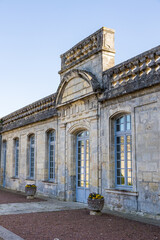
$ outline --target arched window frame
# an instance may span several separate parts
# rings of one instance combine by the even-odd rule
[[[115,187],[119,189],[132,189],[133,185],[133,180],[132,161],[132,139],[131,120],[131,116],[130,114],[120,115],[117,119],[115,119],[115,168]]]
[[[55,181],[55,131],[53,130],[51,130],[47,133],[48,137],[48,147],[47,145],[48,149],[48,181],[52,181],[51,182]]]
[[[29,136],[29,177],[30,179],[34,179],[35,175],[35,135],[33,134]]]
[[[15,138],[17,139],[14,139],[14,161],[15,165],[14,174],[16,178],[18,177],[19,173],[19,138]]]
[[[6,181],[6,171],[7,157],[7,140],[3,140],[2,145],[2,151],[3,163],[2,167],[3,165],[3,187],[5,187]]]

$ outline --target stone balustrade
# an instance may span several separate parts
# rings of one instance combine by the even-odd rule
[[[105,89],[109,90],[118,88],[118,87],[126,85],[129,83],[134,82],[138,80],[141,81],[141,79],[145,80],[144,79],[153,74],[160,73],[160,46],[157,47],[135,57],[104,72],[104,75]]]
[[[14,112],[6,116],[1,119],[0,119],[3,126],[14,122],[20,119],[27,118],[25,117],[31,116],[37,113],[42,112],[49,109],[54,108],[55,104],[55,94],[52,94],[29,105]]]

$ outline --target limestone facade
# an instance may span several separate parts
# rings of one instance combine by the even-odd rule
[[[95,33],[83,40],[61,56],[61,65],[60,76],[61,80],[56,93],[42,99],[2,118],[0,122],[0,144],[1,148],[0,173],[0,182],[2,186],[23,192],[26,184],[36,184],[38,193],[69,201],[86,201],[88,192],[98,192],[104,196],[105,202],[110,208],[125,211],[145,212],[156,215],[160,215],[160,46],[143,53],[114,67],[114,31],[107,28],[102,28]],[[32,135],[34,140],[32,147],[31,142]],[[55,133],[51,140],[50,133]],[[15,144],[18,138],[18,145]]]

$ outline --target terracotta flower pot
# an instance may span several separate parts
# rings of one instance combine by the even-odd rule
[[[34,194],[35,196],[36,192],[37,187],[35,186],[28,186],[30,187],[26,186],[25,188],[25,192],[27,197],[27,199],[34,199]]]

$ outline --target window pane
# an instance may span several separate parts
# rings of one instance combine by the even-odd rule
[[[121,180],[121,185],[125,185],[125,179],[122,175]]]
[[[127,130],[130,130],[131,128],[131,123],[127,123]]]
[[[120,142],[121,137],[117,137],[117,144],[121,143]]]
[[[121,151],[120,150],[120,145],[117,145],[117,152]]]
[[[86,184],[86,188],[89,188],[89,182],[87,180]]]
[[[129,144],[127,144],[127,151],[131,151],[131,145]]]
[[[83,137],[85,134],[85,132],[80,132],[82,133],[79,133],[77,137]]]
[[[120,185],[120,177],[117,177],[117,184]]]
[[[122,177],[126,174],[124,174],[124,169],[121,169],[121,175]]]
[[[121,166],[120,161],[117,161],[117,168],[120,168]]]
[[[132,178],[131,177],[132,173],[130,168],[129,170],[128,168],[128,177]]]
[[[120,127],[120,131],[124,131],[124,124],[121,124]]]
[[[120,160],[120,153],[117,153],[117,160]]]
[[[124,160],[124,153],[121,153],[121,160]]]
[[[131,135],[127,136],[127,143],[130,143],[131,141],[131,136],[129,136]]]
[[[131,152],[127,152],[127,160],[131,160]]]
[[[124,145],[121,145],[121,152],[124,152]]]
[[[116,125],[116,131],[120,131],[120,125]]]
[[[89,161],[86,161],[86,167],[89,167]]]
[[[120,176],[120,171],[121,173],[120,169],[117,169],[117,176]]]
[[[121,161],[121,168],[124,168],[125,166],[124,161]]]
[[[121,141],[122,145],[124,142],[124,138],[125,137],[121,136]]]
[[[120,120],[120,124],[124,123],[124,117],[121,117]]]
[[[127,161],[127,168],[131,168],[132,166],[131,161]]]
[[[131,122],[131,115],[127,115],[127,122]]]
[[[130,186],[134,185],[132,183],[132,178],[128,178],[128,185]]]

